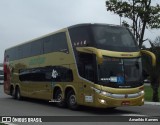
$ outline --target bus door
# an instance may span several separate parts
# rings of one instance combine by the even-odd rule
[[[79,56],[79,65],[78,63],[79,73],[81,77],[83,77],[84,80],[83,81],[82,86],[83,84],[83,89],[84,103],[87,105],[92,105],[93,102],[94,104],[94,94],[92,89],[90,88],[94,86],[94,84],[96,81],[97,76],[96,75],[96,56],[93,54],[81,53]]]

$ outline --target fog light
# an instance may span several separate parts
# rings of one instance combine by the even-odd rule
[[[144,102],[144,98],[142,98],[142,102]]]
[[[100,98],[100,103],[105,104],[107,102],[105,100],[101,99]]]
[[[143,91],[142,89],[141,94],[144,94],[144,90]]]

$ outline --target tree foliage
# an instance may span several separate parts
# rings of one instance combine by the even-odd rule
[[[160,36],[156,37],[157,38],[153,41],[149,40],[150,44],[151,44],[151,48],[158,47],[160,47]]]
[[[147,41],[143,39],[144,37],[145,29],[148,28],[160,28],[160,5],[158,4],[157,4],[154,6],[151,5],[151,0],[107,0],[106,3],[107,11],[109,11],[113,12],[121,17],[127,18],[127,19],[131,20],[132,23],[130,24],[126,21],[124,19],[123,24],[123,25],[128,27],[132,30],[135,37],[137,41],[140,48],[141,48],[144,41]]]
[[[151,44],[151,48],[148,50],[152,52],[156,55],[156,65],[155,67],[151,67],[151,64],[150,59],[146,58],[148,57],[143,57],[143,62],[144,70],[149,74],[151,82],[151,85],[153,90],[153,94],[152,101],[157,102],[159,101],[159,94],[158,89],[160,85],[160,36],[158,36],[154,41],[150,41]]]

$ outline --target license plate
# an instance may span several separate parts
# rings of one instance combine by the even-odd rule
[[[123,106],[127,106],[130,105],[130,101],[122,101],[121,105]]]

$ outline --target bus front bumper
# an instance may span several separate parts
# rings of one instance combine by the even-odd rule
[[[128,98],[127,96],[123,98],[113,98],[97,94],[97,96],[95,96],[95,100],[94,100],[96,105],[94,106],[104,108],[110,107],[114,107],[129,106],[139,106],[144,105],[144,94],[140,95],[137,97],[132,98]]]
[[[92,87],[92,89],[95,91],[94,100],[95,107],[107,108],[108,107],[113,107],[130,106],[140,106],[144,104],[144,87],[142,86],[139,87],[131,89],[121,89],[107,88],[107,87],[102,90]]]

